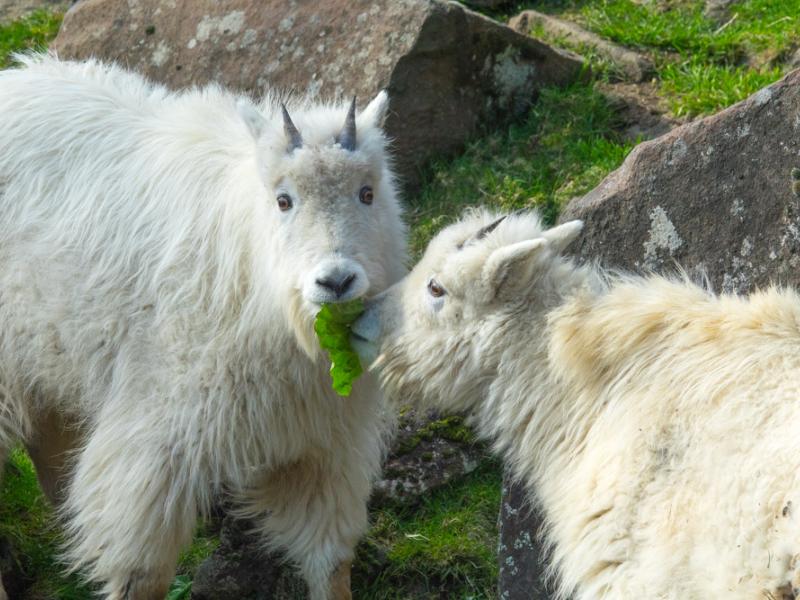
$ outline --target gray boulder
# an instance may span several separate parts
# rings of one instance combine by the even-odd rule
[[[220,530],[220,545],[211,556],[200,565],[193,579],[191,596],[192,600],[303,600],[309,595],[304,581],[290,568],[286,565],[280,555],[267,552],[254,536],[248,534],[252,524],[235,520],[231,517],[224,517]]]
[[[478,467],[484,455],[483,448],[473,443],[472,434],[459,416],[442,417],[434,413],[419,415],[413,411],[408,411],[401,418],[391,452],[384,465],[382,477],[373,488],[372,506],[378,506],[393,503],[413,504],[425,494],[471,472]]]
[[[463,0],[463,3],[473,8],[487,10],[497,10],[509,7],[509,6],[513,5],[513,0]]]
[[[502,498],[498,522],[499,532],[498,554],[499,562],[498,596],[500,600],[548,600],[554,597],[551,590],[547,587],[544,574],[546,563],[546,557],[538,538],[542,519],[529,501],[529,495],[524,487],[506,475],[503,483]]]
[[[456,152],[481,129],[495,127],[525,113],[542,86],[567,84],[580,74],[583,61],[574,55],[554,49],[453,2],[434,0],[323,0],[316,2],[286,2],[282,0],[201,0],[190,2],[167,0],[86,0],[70,9],[53,46],[63,58],[98,57],[117,61],[175,89],[213,81],[257,95],[268,87],[326,99],[358,95],[362,105],[384,87],[388,89],[392,100],[386,127],[395,144],[397,165],[404,182],[412,186],[419,181],[419,169],[432,158]]]
[[[553,38],[562,39],[573,47],[591,49],[614,65],[614,70],[629,81],[640,82],[650,78],[654,72],[654,66],[649,58],[639,53],[609,41],[594,33],[586,30],[574,23],[533,10],[528,9],[521,12],[509,21],[509,27],[526,35],[539,26]]]
[[[676,263],[696,274],[705,273],[715,290],[743,293],[772,282],[800,285],[800,201],[792,190],[792,170],[800,165],[800,71],[795,71],[780,81],[720,113],[676,128],[657,139],[637,145],[621,167],[585,196],[568,204],[560,219],[582,218],[586,224],[582,237],[572,246],[577,254],[617,267],[639,270],[674,271]]]

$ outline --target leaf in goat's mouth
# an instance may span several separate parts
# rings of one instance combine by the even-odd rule
[[[331,362],[330,372],[333,380],[332,388],[341,396],[349,396],[352,390],[352,384],[363,372],[359,357],[350,344],[350,329],[352,324],[365,310],[362,300],[358,299],[347,303],[331,304],[323,304],[315,319],[314,328],[322,348],[327,351]]]

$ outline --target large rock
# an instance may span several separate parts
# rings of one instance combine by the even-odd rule
[[[426,414],[423,418],[412,410],[401,417],[396,438],[393,443],[392,451],[384,464],[382,477],[373,488],[372,506],[378,506],[390,503],[413,504],[427,493],[471,472],[477,467],[484,456],[483,448],[473,443],[472,434],[459,416],[442,417],[434,413]]]
[[[501,504],[498,525],[500,531],[498,549],[499,574],[498,585],[498,596],[500,600],[549,600],[555,596],[545,583],[545,556],[538,538],[541,522],[541,518],[529,501],[529,496],[523,485],[513,481],[507,474],[503,483]]]
[[[187,3],[170,0],[85,0],[69,10],[53,47],[65,58],[99,57],[114,60],[176,88],[213,81],[258,95],[268,87],[321,98],[358,96],[363,104],[383,88],[388,88],[392,100],[386,128],[395,141],[397,166],[407,184],[419,182],[419,168],[435,156],[456,152],[482,128],[495,126],[524,113],[542,86],[567,84],[581,72],[582,61],[574,55],[554,49],[453,2],[434,0],[323,0],[319,1],[251,0],[199,0]]]
[[[800,286],[800,201],[792,190],[791,170],[800,165],[800,71],[795,71],[780,81],[721,113],[677,128],[656,139],[637,146],[619,169],[608,176],[595,190],[567,205],[561,219],[582,218],[586,224],[582,237],[572,246],[579,255],[625,269],[674,271],[676,262],[693,273],[705,272],[715,290],[742,293],[775,282]]]
[[[308,592],[304,582],[297,573],[286,565],[280,555],[267,553],[255,537],[249,534],[250,524],[237,521],[230,517],[225,517],[222,523],[220,533],[220,544],[213,554],[200,565],[193,580],[191,598],[195,600],[305,600]]]
[[[484,10],[498,10],[509,7],[513,4],[513,0],[462,0],[462,3],[474,8]]]
[[[509,26],[516,31],[527,35],[537,28],[542,28],[550,37],[565,41],[573,47],[585,48],[593,51],[610,62],[613,66],[614,73],[620,75],[633,82],[640,82],[650,78],[654,72],[654,66],[649,58],[644,55],[609,41],[594,33],[586,30],[575,23],[529,9],[523,11],[509,20]]]

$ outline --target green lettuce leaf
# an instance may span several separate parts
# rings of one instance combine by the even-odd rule
[[[358,356],[351,346],[350,341],[350,330],[352,323],[365,311],[363,303],[359,298],[350,302],[334,304],[323,304],[315,319],[314,328],[322,348],[327,351],[331,362],[330,373],[333,381],[332,388],[341,396],[349,396],[352,390],[352,383],[364,372]]]

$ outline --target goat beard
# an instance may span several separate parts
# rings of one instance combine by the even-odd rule
[[[315,315],[311,314],[299,290],[294,290],[291,294],[287,310],[287,318],[296,340],[299,347],[314,363],[317,359],[321,352],[313,327]]]

